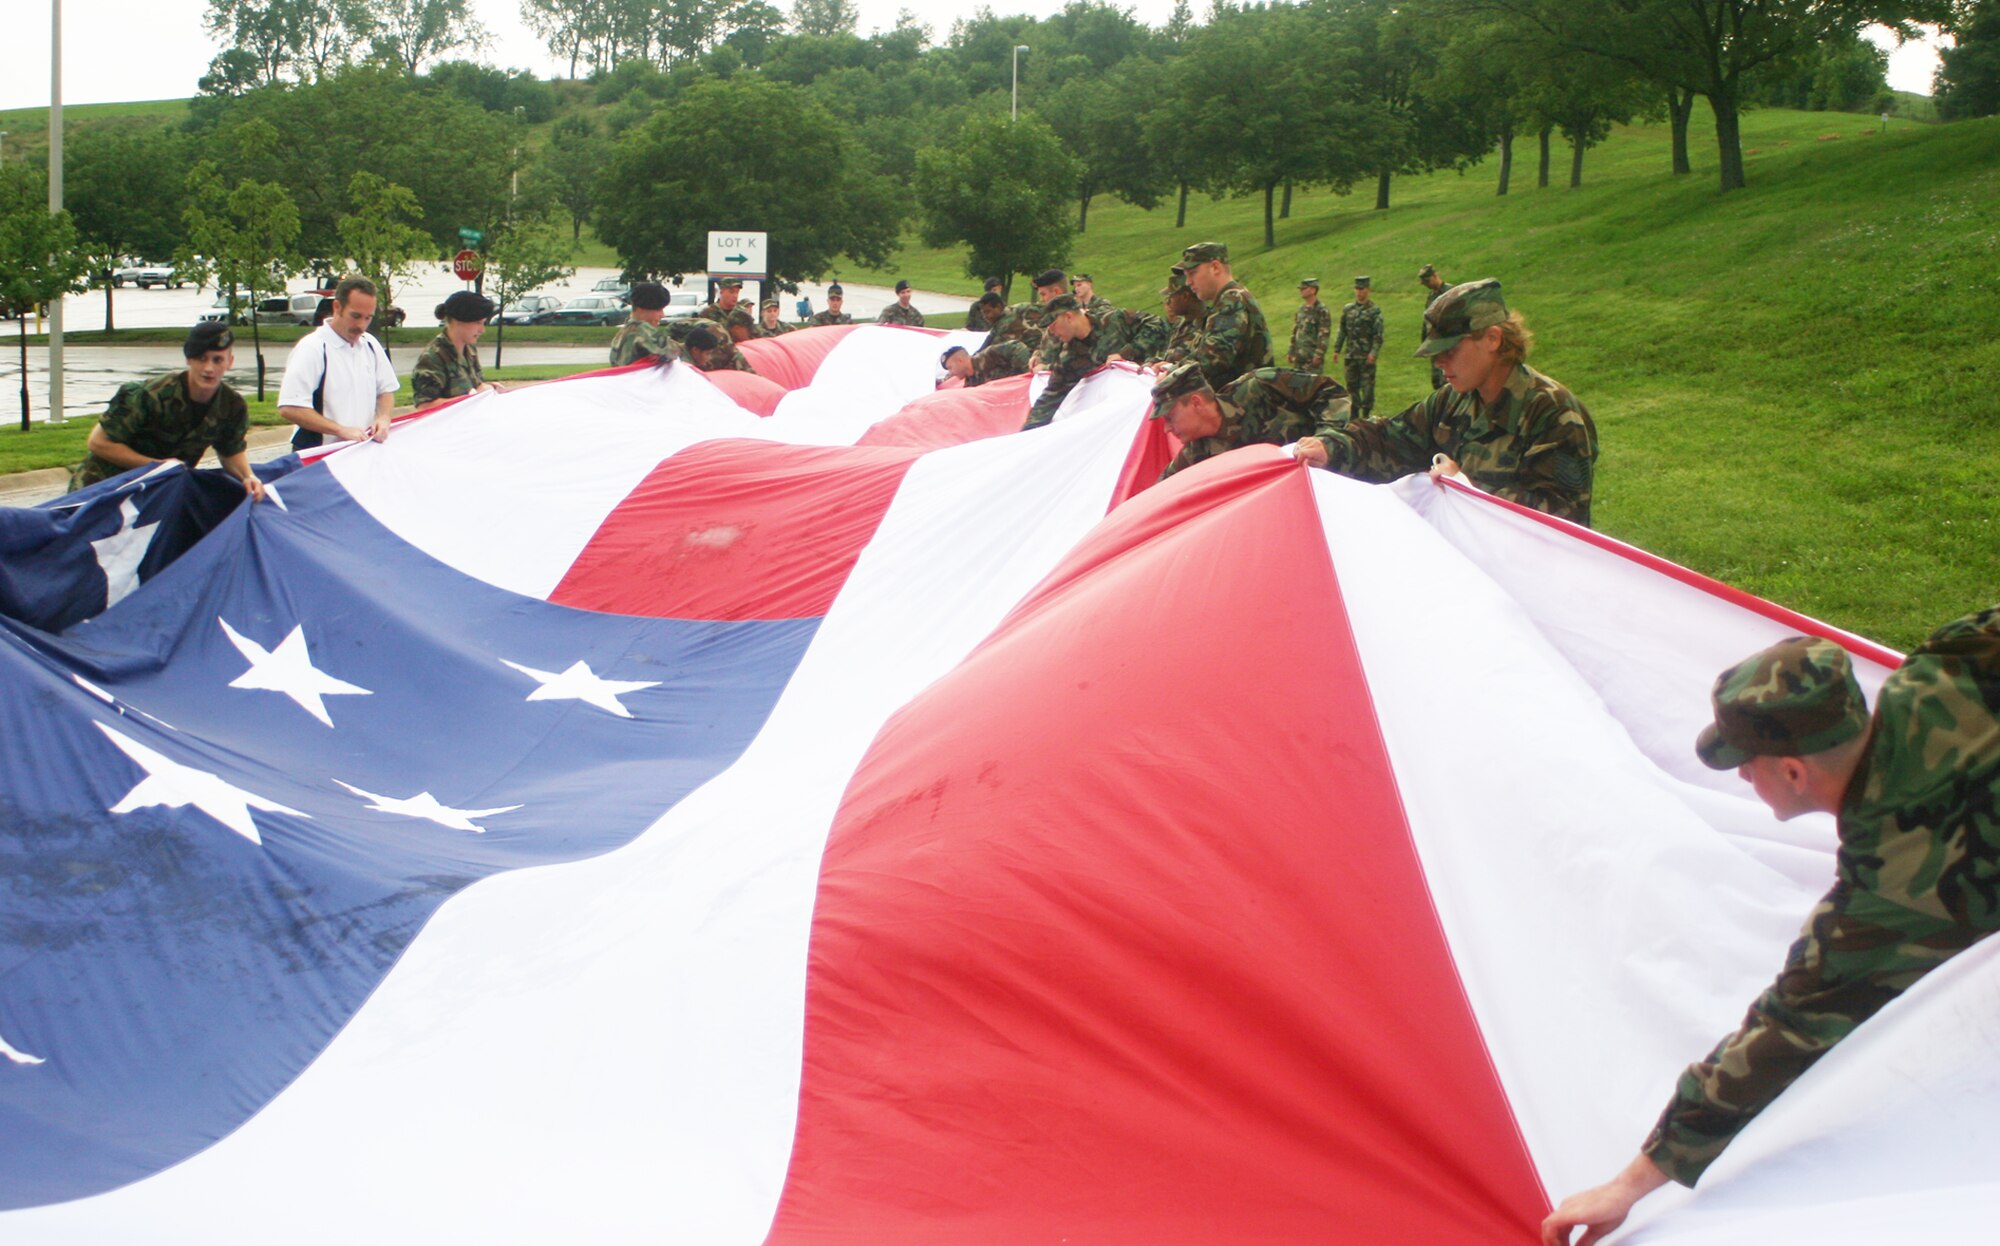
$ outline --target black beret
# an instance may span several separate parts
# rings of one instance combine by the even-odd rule
[[[710,328],[704,326],[691,329],[684,340],[686,346],[692,349],[713,350],[721,345],[721,341]]]
[[[631,287],[628,299],[630,306],[641,309],[656,310],[666,308],[670,302],[670,295],[665,286],[657,282],[638,282]]]
[[[1043,272],[1034,279],[1034,286],[1040,287],[1066,284],[1067,279],[1065,274],[1062,270],[1053,268]]]
[[[899,279],[895,284],[894,291],[899,292],[906,290],[911,289],[910,283],[906,280]]]
[[[826,293],[828,297],[844,297],[844,289],[837,283],[827,286]]]
[[[190,329],[183,346],[184,357],[192,359],[213,351],[230,349],[233,343],[233,335],[229,326],[224,321],[201,321]]]
[[[483,322],[490,317],[495,308],[494,302],[473,291],[461,290],[450,294],[435,310],[435,314],[440,321],[447,320],[462,322]]]

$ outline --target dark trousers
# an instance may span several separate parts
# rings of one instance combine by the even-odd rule
[[[1351,412],[1355,418],[1365,418],[1372,414],[1375,391],[1376,365],[1366,362],[1366,356],[1344,357],[1345,386],[1350,396]]]

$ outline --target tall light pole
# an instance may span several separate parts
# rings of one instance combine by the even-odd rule
[[[1027,52],[1031,49],[1026,45],[1015,45],[1012,50],[1012,101],[1009,121],[1018,119],[1018,63],[1020,54]]]
[[[52,215],[63,210],[63,136],[61,70],[61,0],[51,0],[52,20],[51,81],[51,104],[49,122],[49,208]],[[59,295],[51,302],[48,341],[48,423],[55,424],[63,423],[63,297]]]
[[[0,131],[0,167],[4,167],[4,140],[9,136],[9,132],[5,131]]]

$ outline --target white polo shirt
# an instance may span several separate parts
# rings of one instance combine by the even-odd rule
[[[383,347],[372,335],[364,333],[356,344],[349,343],[324,322],[311,334],[297,341],[288,358],[279,396],[279,405],[314,408],[313,394],[325,377],[323,415],[339,423],[354,426],[372,425],[378,396],[398,389],[398,377]]]

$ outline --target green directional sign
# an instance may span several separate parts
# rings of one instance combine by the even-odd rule
[[[477,247],[484,241],[484,233],[480,230],[461,227],[458,232],[462,242],[469,247]]]

